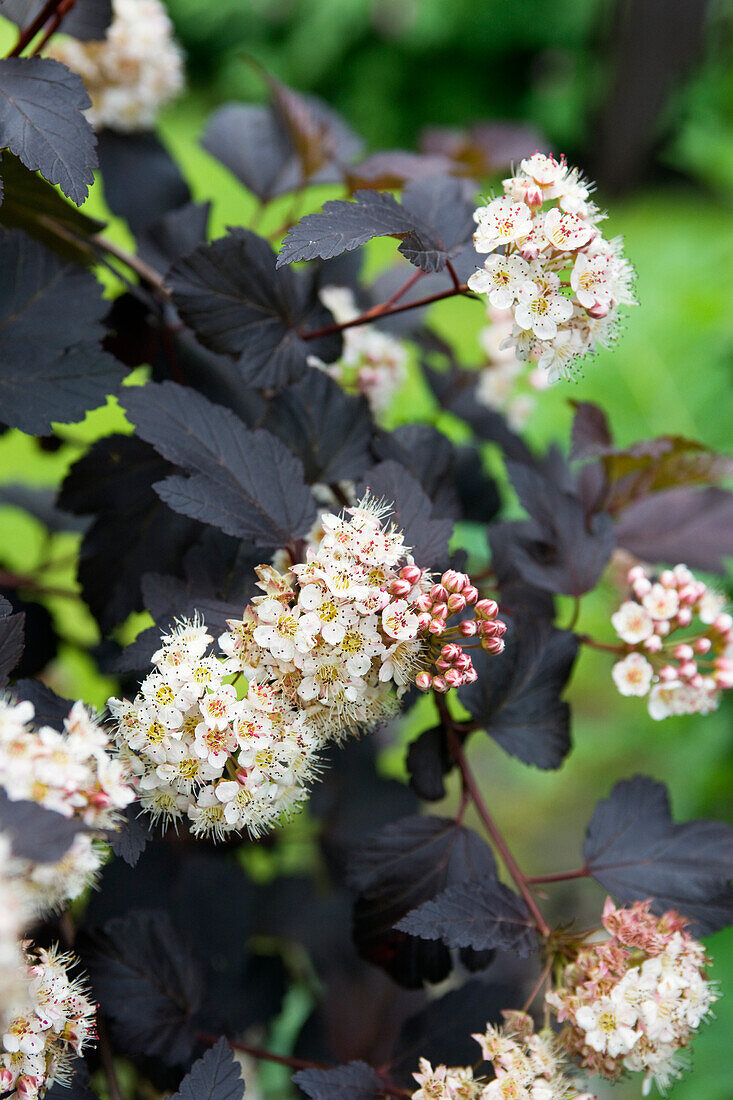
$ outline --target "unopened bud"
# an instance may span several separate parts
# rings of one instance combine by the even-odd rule
[[[448,608],[447,603],[441,602],[433,605],[432,612],[433,618],[446,619],[448,616]]]
[[[498,654],[504,651],[505,645],[504,640],[496,637],[490,637],[481,639],[481,646],[488,654]]]
[[[463,589],[462,594],[467,604],[472,605],[478,600],[479,594],[478,589],[470,584],[466,584]]]
[[[445,622],[441,619],[433,618],[430,622],[428,628],[429,633],[438,636],[445,632],[446,626]]]
[[[444,586],[440,584],[436,584],[431,588],[430,593],[431,599],[435,602],[443,602],[447,601],[449,593]]]
[[[452,593],[449,597],[447,603],[448,610],[452,613],[462,612],[466,606],[466,601],[463,595],[458,593]]]
[[[415,565],[405,565],[400,571],[399,575],[401,579],[405,580],[412,585],[416,584],[421,578],[422,574],[422,570]]]
[[[733,627],[733,617],[728,613],[722,613],[717,615],[712,624],[715,631],[721,634],[727,634]]]
[[[493,599],[482,599],[477,602],[475,608],[475,618],[485,620],[495,618],[498,612],[498,604]]]
[[[666,665],[660,669],[659,674],[660,679],[666,682],[671,682],[677,679],[678,671],[674,666]]]
[[[674,654],[675,658],[681,661],[685,661],[692,660],[694,656],[693,648],[687,644],[678,644],[674,650]]]
[[[690,624],[692,620],[693,614],[691,608],[684,606],[686,607],[680,607],[675,617],[676,621],[679,626],[686,626]]]
[[[432,677],[427,671],[422,671],[415,677],[415,684],[419,690],[426,692],[430,689],[432,682]]]
[[[445,673],[445,682],[451,687],[459,687],[463,681],[462,674],[456,669],[451,669]]]
[[[462,636],[467,637],[475,636],[477,632],[478,626],[475,620],[465,620],[458,625],[459,632]]]
[[[461,655],[461,647],[455,643],[448,643],[443,646],[440,656],[444,659],[450,661],[452,661]]]
[[[392,581],[389,587],[391,595],[402,598],[408,595],[412,587],[408,581],[404,579],[397,579]]]
[[[473,666],[464,672],[464,682],[468,684],[476,682],[478,675],[475,668]]]
[[[433,689],[438,692],[442,694],[446,693],[449,689],[448,685],[443,677],[438,676],[433,678],[432,685]]]
[[[707,654],[712,647],[712,642],[710,638],[703,636],[696,640],[694,644],[694,650],[699,654]]]

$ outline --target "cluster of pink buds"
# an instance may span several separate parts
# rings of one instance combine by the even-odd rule
[[[416,678],[416,684],[421,691],[433,690],[443,693],[476,680],[477,674],[470,656],[465,649],[465,639],[476,637],[480,645],[487,653],[496,654],[503,652],[506,624],[498,618],[498,604],[492,599],[479,599],[479,593],[466,574],[449,569],[430,590],[418,598],[419,629],[428,642],[428,655],[436,673],[424,670]],[[473,607],[473,618],[465,618],[453,626],[447,624],[451,616],[461,614],[469,607]]]
[[[625,695],[649,696],[649,712],[653,718],[660,719],[672,715],[711,711],[718,705],[720,692],[733,687],[733,617],[724,610],[724,598],[710,589],[683,564],[664,571],[656,579],[650,577],[641,565],[632,568],[627,576],[635,599],[626,600],[612,617],[612,624],[625,646],[626,656],[614,666],[612,674],[619,691]]]

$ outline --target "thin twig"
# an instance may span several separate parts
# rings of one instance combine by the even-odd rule
[[[528,887],[526,878],[516,862],[504,838],[490,814],[463,750],[444,696],[434,693],[439,714],[447,731],[452,754],[459,767],[466,788],[470,794],[480,818],[492,839],[508,872],[515,883],[534,919],[537,928],[541,935],[547,936],[551,935],[551,930]]]
[[[573,631],[577,623],[580,613],[581,605],[580,598],[576,596],[574,599],[573,609],[569,623],[565,628],[568,631]]]
[[[471,296],[466,284],[460,284],[457,288],[453,287],[445,291],[439,292],[408,303],[379,309],[375,307],[358,317],[346,322],[336,323],[314,330],[300,333],[300,337],[304,342],[343,331],[347,329],[369,323],[378,318],[389,316],[421,307],[459,295]]]
[[[24,29],[20,31],[19,36],[14,47],[7,56],[10,58],[19,56],[27,46],[55,13],[57,8],[60,7],[64,0],[47,0],[47,2],[43,7],[34,20]]]
[[[114,1059],[104,1019],[98,1014],[97,1020],[98,1046],[100,1058],[110,1094],[111,1100],[124,1100],[114,1064]]]
[[[526,877],[525,881],[529,884],[542,884],[573,880],[586,877],[590,877],[590,869],[585,866],[575,870],[564,872],[560,872],[548,875],[530,876]]]
[[[33,48],[32,55],[37,56],[43,49],[51,38],[59,29],[63,20],[76,3],[76,0],[63,0],[51,18],[48,26],[44,32],[41,38]]]
[[[587,634],[576,634],[578,642],[591,648],[606,652],[623,655],[626,651],[625,647],[621,645],[613,645],[602,643],[597,641]]]
[[[549,975],[554,961],[551,957],[543,968],[538,980],[524,1004],[521,1011],[527,1013],[529,1009]]]
[[[92,240],[92,244],[96,244],[99,248],[113,256],[133,271],[143,280],[161,292],[166,293],[163,276],[139,257],[126,251],[108,239],[97,234]]]

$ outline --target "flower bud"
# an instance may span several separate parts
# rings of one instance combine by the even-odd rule
[[[440,584],[435,584],[430,591],[430,597],[435,602],[443,602],[447,601],[449,593],[445,587]]]
[[[475,620],[465,620],[458,625],[458,630],[462,636],[467,637],[475,636],[477,632],[478,627]]]
[[[685,606],[686,607],[680,607],[675,618],[678,626],[686,626],[690,624],[693,616],[692,611],[689,607]]]
[[[443,678],[438,676],[433,678],[432,684],[433,690],[434,690],[442,694],[444,694],[449,690],[449,686]]]
[[[441,650],[441,657],[449,661],[453,661],[462,654],[461,647],[455,643],[446,643]]]
[[[428,630],[432,619],[430,612],[426,611],[418,615],[418,630],[421,632]]]
[[[493,599],[482,599],[477,602],[475,608],[475,616],[477,619],[486,620],[495,618],[498,612],[498,604]]]
[[[451,662],[441,657],[436,660],[435,663],[436,668],[441,672],[445,672],[452,667]]]
[[[684,661],[679,667],[679,675],[685,679],[689,679],[697,673],[697,664],[693,661]]]
[[[408,581],[404,579],[396,579],[390,583],[390,593],[394,596],[401,598],[407,596],[411,590],[412,587]]]
[[[454,570],[450,569],[443,573],[440,582],[442,586],[446,588],[450,592],[460,592],[463,586],[463,575]]]
[[[672,587],[677,579],[673,571],[665,568],[661,573],[659,577],[659,582],[665,587]]]
[[[678,671],[673,665],[666,665],[659,670],[659,678],[665,682],[671,682],[677,679]]]
[[[675,658],[681,661],[688,661],[693,659],[694,655],[693,648],[687,644],[678,644],[674,650],[674,654]]]
[[[473,605],[478,600],[479,594],[478,590],[475,586],[468,584],[464,586],[462,593],[467,605]]]
[[[481,643],[482,648],[489,654],[498,654],[504,651],[505,644],[502,638],[482,638]]]
[[[399,574],[400,578],[407,581],[411,585],[415,585],[422,578],[422,570],[414,564],[405,566],[400,570]]]
[[[717,615],[712,624],[715,631],[721,634],[727,634],[733,627],[733,617],[728,613],[722,613]]]
[[[440,635],[445,632],[446,626],[445,622],[442,620],[434,617],[430,622],[428,629],[429,633],[436,635]]]
[[[448,615],[448,605],[444,602],[433,604],[432,612],[433,618],[443,619],[447,619]]]
[[[446,683],[451,687],[458,687],[462,684],[463,680],[461,672],[454,668],[446,672],[444,678]]]
[[[453,593],[448,597],[447,605],[449,612],[454,613],[460,612],[464,610],[466,606],[466,598],[461,594],[457,593]]]
[[[706,637],[700,637],[694,644],[694,650],[699,654],[707,654],[712,647],[712,642],[710,638]]]
[[[421,671],[415,678],[415,683],[418,689],[426,693],[430,689],[432,682],[431,674],[425,671]]]

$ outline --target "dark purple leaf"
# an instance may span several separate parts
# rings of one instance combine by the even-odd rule
[[[672,822],[668,792],[664,785],[643,775],[616,784],[608,798],[598,804],[588,825],[583,852],[590,873],[623,905],[653,897],[655,910],[660,913],[670,908],[695,921],[701,932],[712,932],[733,921],[733,892],[728,888],[733,872],[733,828],[720,822],[697,820],[678,825]]]
[[[383,460],[393,460],[406,469],[420,482],[438,514],[458,518],[460,514],[457,496],[456,451],[449,439],[441,432],[427,424],[405,424],[391,432],[382,434],[374,442],[373,446],[378,457]]]
[[[343,178],[343,165],[361,153],[363,145],[362,141],[333,109],[317,97],[296,92],[268,74],[264,74],[272,97],[272,104],[287,131],[300,168],[301,177],[297,186],[307,183],[332,182]]]
[[[511,890],[496,879],[483,878],[454,885],[411,911],[396,925],[397,929],[428,940],[440,939],[450,947],[471,948],[481,951],[496,948],[515,952],[524,957],[537,949],[537,934],[535,922],[525,903]]]
[[[615,527],[617,543],[643,560],[651,562],[684,562],[693,569],[723,572],[723,558],[733,555],[733,493],[718,487],[702,488],[678,488],[655,493],[624,508]]]
[[[262,202],[268,202],[278,195],[293,190],[301,179],[299,165],[285,126],[275,110],[269,105],[229,103],[219,108],[210,116],[201,144],[208,152],[223,164]]]
[[[245,1084],[241,1077],[241,1067],[235,1059],[232,1050],[226,1038],[221,1037],[216,1044],[194,1063],[171,1100],[243,1100]]]
[[[345,1065],[327,1069],[314,1069],[300,1070],[293,1075],[292,1080],[303,1092],[314,1100],[377,1100],[384,1093],[381,1080],[373,1068],[361,1061],[353,1061]]]
[[[51,183],[56,184],[78,206],[84,202],[93,179],[93,169],[97,167],[94,132],[82,112],[90,105],[89,96],[80,77],[58,62],[48,58],[29,58],[13,57],[0,60],[0,148],[8,148],[32,171],[38,170]]]
[[[332,314],[320,304],[312,273],[275,270],[275,256],[266,241],[250,231],[237,229],[209,245],[201,246],[173,266],[168,276],[174,304],[203,345],[211,350],[239,357],[240,365],[251,385],[280,387],[303,374],[308,356],[314,355],[329,363],[339,357],[343,341],[338,333],[308,340],[301,339],[301,332],[317,330],[333,323]]]
[[[476,682],[460,689],[460,700],[480,726],[509,753],[525,763],[544,769],[558,768],[570,749],[570,709],[561,697],[570,675],[578,650],[577,640],[571,632],[558,630],[528,610],[509,623],[504,652],[498,655],[475,653],[474,662],[478,675]]]
[[[397,982],[410,988],[418,988],[425,981],[440,981],[450,971],[450,957],[444,945],[424,942],[395,929],[395,925],[410,911],[455,883],[496,876],[496,867],[492,852],[478,835],[446,818],[411,816],[391,823],[374,833],[351,852],[347,867],[347,880],[350,887],[359,893],[354,915],[354,938],[361,956],[388,971]]]
[[[547,144],[539,130],[524,123],[512,121],[480,122],[465,130],[442,127],[429,127],[421,133],[420,148],[424,153],[434,156],[444,156],[454,161],[455,169],[477,178],[493,175],[512,166]]]
[[[122,815],[123,819],[118,829],[110,832],[108,838],[110,846],[115,855],[121,858],[131,867],[135,867],[151,836],[151,832],[148,827],[149,819],[141,813],[139,806],[133,803],[127,807]]]
[[[165,215],[189,203],[191,199],[190,191],[176,163],[158,137],[152,132],[122,132],[106,129],[99,134],[99,158],[106,202],[112,212],[127,221],[133,233],[137,234],[146,227],[158,221]]]
[[[85,831],[85,825],[78,819],[70,818],[30,801],[11,801],[4,791],[0,791],[0,828],[10,839],[13,856],[31,860],[35,863],[55,863],[63,857],[78,833]]]
[[[278,437],[303,463],[306,479],[309,484],[359,478],[373,465],[369,448],[374,431],[374,424],[365,398],[346,395],[336,382],[322,371],[314,370],[273,398],[261,426]]]
[[[33,486],[19,482],[5,484],[0,489],[0,506],[11,506],[20,510],[36,519],[50,531],[57,532],[65,531],[82,532],[88,527],[86,521],[58,508],[55,503],[56,491],[51,488]]]
[[[612,519],[603,512],[588,518],[579,497],[558,484],[558,478],[522,462],[508,461],[506,465],[509,476],[522,504],[532,518],[532,522],[514,527],[514,555],[516,567],[526,582],[554,593],[579,596],[595,587],[610,558],[615,543]]]
[[[453,765],[447,746],[445,731],[441,725],[424,731],[409,745],[406,757],[406,765],[410,778],[410,785],[419,798],[428,801],[437,801],[445,797],[446,791],[444,777],[451,769]]]
[[[575,414],[572,426],[570,459],[585,459],[601,454],[613,445],[613,440],[606,415],[600,407],[590,402],[574,402]]]
[[[7,686],[10,675],[16,667],[23,653],[25,642],[24,637],[25,617],[24,613],[11,614],[11,605],[3,598],[0,607],[0,688]]]
[[[141,258],[155,269],[163,273],[167,272],[172,264],[206,242],[210,204],[188,203],[164,214],[156,221],[148,225],[139,233],[138,248]]]
[[[99,930],[93,930],[80,945],[80,953],[91,980],[93,995],[105,1017],[111,1021],[113,1038],[120,1053],[147,1054],[169,1065],[181,1064],[189,1058],[196,1042],[196,1014],[201,1008],[204,990],[202,976],[189,945],[173,926],[166,912],[140,911],[110,920]]]
[[[248,539],[261,546],[286,546],[292,539],[306,535],[316,516],[315,502],[303,479],[303,467],[279,439],[262,430],[251,431],[229,410],[210,402],[202,395],[171,382],[126,390],[124,403],[140,437],[151,443],[163,457],[190,472],[190,476],[171,476],[154,486],[160,498],[176,511],[200,521],[213,524],[232,536]]]
[[[411,181],[437,175],[446,176],[451,174],[455,166],[449,158],[439,155],[429,155],[399,150],[385,150],[373,154],[363,161],[349,168],[347,172],[347,182],[352,191],[359,189],[400,190]]]
[[[448,545],[453,529],[453,521],[445,518],[431,519],[432,503],[418,481],[403,467],[396,462],[389,460],[379,464],[370,470],[361,488],[368,489],[371,495],[392,505],[391,516],[392,522],[404,532],[405,543],[410,547],[418,565],[433,570],[438,570],[448,559]]]
[[[107,395],[116,392],[124,374],[118,364],[102,350],[99,343],[104,331],[100,322],[107,310],[98,282],[87,271],[58,257],[18,230],[4,234],[0,240],[0,337],[2,341],[2,358],[0,362],[0,405],[4,422],[36,435],[47,431],[53,421],[68,422],[82,418],[87,410],[103,403]]]
[[[34,721],[37,726],[48,726],[63,733],[64,727],[64,720],[68,717],[73,705],[73,701],[60,696],[50,688],[38,680],[32,679],[19,679],[14,685],[12,691],[14,696],[21,700],[29,701],[33,704],[35,714]]]
[[[171,473],[172,467],[157,455],[154,449],[136,437],[113,435],[98,441],[72,467],[62,486],[58,504],[76,514],[94,514],[95,518],[82,540],[78,572],[84,598],[104,630],[109,630],[132,611],[143,609],[141,579],[153,564],[163,572],[178,570],[181,557],[201,530],[199,525],[171,511],[157,496],[152,486]]]

